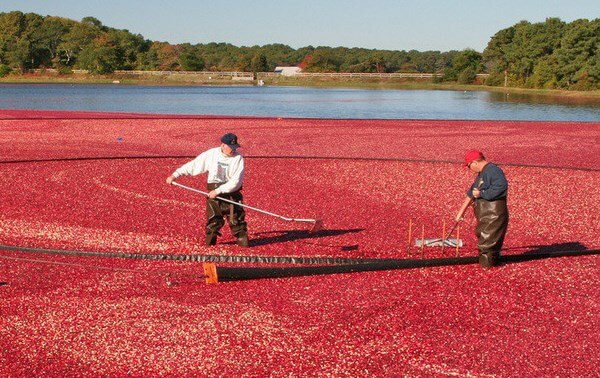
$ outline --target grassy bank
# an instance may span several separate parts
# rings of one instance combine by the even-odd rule
[[[453,83],[435,83],[428,79],[384,78],[379,79],[367,78],[335,78],[323,77],[313,78],[276,76],[261,78],[266,86],[293,86],[327,88],[348,88],[371,89],[404,90],[443,90],[466,91],[484,91],[515,95],[543,97],[590,103],[600,102],[600,90],[592,91],[576,91],[506,87],[494,87],[483,85],[465,85]],[[51,83],[147,85],[219,86],[225,85],[248,86],[256,85],[256,81],[250,80],[236,80],[229,77],[217,77],[199,74],[195,75],[115,75],[65,74],[27,74],[25,75],[10,75],[0,79],[0,83]]]
[[[511,87],[495,87],[483,85],[468,85],[453,83],[435,83],[430,80],[422,79],[382,79],[378,80],[358,78],[348,79],[342,80],[334,78],[311,78],[280,77],[269,80],[264,80],[266,85],[304,86],[308,87],[339,88],[387,89],[410,90],[444,90],[467,91],[484,91],[515,94],[555,97],[562,97],[586,99],[592,101],[600,101],[600,91],[576,91],[541,89],[535,89]]]

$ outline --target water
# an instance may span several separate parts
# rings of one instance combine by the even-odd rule
[[[600,101],[589,103],[574,103],[554,98],[473,91],[326,89],[299,87],[243,87],[221,86],[207,87],[173,86],[80,85],[64,84],[0,84],[0,109],[67,110],[88,111],[178,114],[319,118],[348,119],[456,119],[473,120],[600,121]]]

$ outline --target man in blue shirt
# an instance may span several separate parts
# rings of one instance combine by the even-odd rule
[[[457,221],[462,220],[466,209],[473,203],[475,216],[477,220],[476,235],[478,239],[479,262],[482,267],[491,267],[497,264],[507,229],[509,217],[507,206],[507,196],[508,184],[504,172],[496,165],[487,161],[482,153],[476,149],[466,152],[464,165],[477,175],[474,182],[468,190],[464,201],[456,217]]]

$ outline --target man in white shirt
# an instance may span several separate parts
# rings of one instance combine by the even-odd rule
[[[222,136],[220,146],[207,150],[191,161],[178,168],[172,175],[167,178],[166,182],[170,184],[181,176],[195,176],[200,174],[207,173],[207,187],[209,191],[207,203],[206,245],[216,245],[217,237],[221,235],[219,231],[225,224],[224,217],[227,217],[232,233],[237,239],[237,244],[243,247],[249,247],[244,207],[217,200],[217,196],[236,202],[243,203],[243,197],[241,192],[244,176],[244,158],[236,151],[240,147],[236,134],[228,133]]]

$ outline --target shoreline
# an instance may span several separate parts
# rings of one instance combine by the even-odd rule
[[[88,110],[35,109],[0,108],[0,121],[21,120],[29,119],[34,120],[124,120],[128,119],[149,120],[155,119],[170,120],[233,120],[238,121],[242,120],[253,121],[275,120],[279,121],[284,120],[290,121],[307,122],[319,120],[336,122],[341,121],[363,121],[386,122],[390,123],[415,121],[422,122],[441,122],[475,124],[483,122],[502,124],[508,122],[519,124],[536,124],[540,123],[553,124],[588,124],[593,125],[600,124],[598,121],[581,120],[531,120],[517,119],[513,120],[497,119],[439,119],[433,118],[419,119],[367,118],[363,119],[331,118],[291,117],[267,116],[252,116],[217,114],[190,114],[129,112]]]
[[[600,103],[600,91],[573,91],[549,89],[534,89],[514,87],[495,87],[483,85],[467,85],[451,83],[434,83],[429,80],[379,79],[354,78],[341,80],[336,78],[316,78],[310,79],[278,76],[280,77],[268,77],[261,79],[265,86],[290,86],[324,88],[337,88],[383,90],[435,90],[458,91],[480,91],[528,96],[543,97],[585,103]],[[256,80],[241,81],[224,78],[214,79],[199,75],[186,75],[182,77],[172,76],[134,77],[120,74],[104,75],[70,74],[61,75],[37,74],[29,74],[21,76],[11,75],[0,79],[0,84],[73,84],[114,85],[177,86],[256,86]]]

